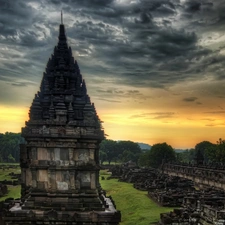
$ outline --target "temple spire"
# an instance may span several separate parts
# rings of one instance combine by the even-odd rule
[[[61,9],[61,24],[63,24],[63,13]]]
[[[61,9],[61,23],[59,27],[59,41],[61,41],[65,42],[66,41],[65,28],[63,22],[63,12]]]

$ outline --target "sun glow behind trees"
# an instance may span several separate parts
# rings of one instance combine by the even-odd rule
[[[224,133],[223,117],[222,113],[208,115],[207,113],[203,114],[199,112],[181,113],[169,111],[167,112],[163,112],[151,110],[135,110],[132,108],[128,109],[116,107],[112,109],[110,108],[104,108],[98,107],[98,102],[97,100],[96,108],[100,118],[103,122],[103,127],[109,139],[118,140],[131,140],[135,142],[143,142],[152,145],[158,143],[166,142],[175,148],[180,148],[185,149],[194,147],[196,143],[206,140],[215,143],[220,137],[223,138],[222,134]],[[22,126],[23,128],[28,118],[29,109],[24,107],[16,107],[0,106],[0,132],[3,133],[8,131],[13,132],[20,132]]]

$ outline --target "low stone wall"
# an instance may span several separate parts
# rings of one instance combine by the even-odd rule
[[[203,166],[203,165],[200,166],[188,164],[171,164],[167,163],[163,165],[162,170],[163,173],[166,174],[173,176],[177,176],[185,178],[191,180],[197,185],[200,187],[198,188],[212,187],[216,189],[225,191],[225,171],[223,166],[217,166],[207,165]]]

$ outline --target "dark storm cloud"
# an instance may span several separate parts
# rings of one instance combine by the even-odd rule
[[[0,21],[6,23],[4,22],[8,22],[8,24],[10,24],[14,25],[15,23],[18,24],[20,23],[24,25],[31,19],[33,10],[32,9],[32,8],[23,1],[19,0],[18,1],[8,0],[1,0],[1,12]],[[18,19],[20,18],[21,20]],[[27,2],[29,2],[28,0]]]
[[[216,31],[221,32],[217,29],[221,28],[224,24],[225,18],[224,14],[225,6],[225,2],[222,0],[217,0],[213,1],[209,0],[200,0],[202,1],[188,0],[190,1],[185,1],[183,6],[181,9],[181,18],[184,19],[188,19],[189,21],[188,28],[192,27],[194,29],[202,28],[213,31]]]
[[[185,6],[184,10],[188,12],[194,13],[201,10],[202,3],[200,2],[195,1],[197,0],[189,0],[185,2]]]
[[[97,98],[100,100],[114,103],[121,103],[123,101],[119,101],[110,99],[102,98]]]
[[[116,69],[117,73],[113,75],[123,78],[125,83],[136,86],[146,85],[152,87],[164,87],[164,84],[170,83],[177,80],[181,80],[185,78],[187,74],[177,75],[176,72],[182,71],[182,72],[190,67],[190,60],[197,56],[200,57],[210,52],[202,48],[196,46],[197,40],[195,33],[186,32],[183,30],[167,29],[160,29],[156,27],[153,30],[149,28],[151,32],[146,32],[146,30],[140,29],[134,21],[133,24],[137,29],[136,33],[131,31],[125,35],[122,31],[117,31],[111,26],[100,23],[95,24],[92,22],[79,22],[77,21],[71,29],[67,30],[68,35],[80,42],[86,42],[85,46],[87,49],[90,44],[94,46],[94,49],[89,51],[91,57],[98,59],[99,58],[104,57],[105,67],[102,68],[102,74],[108,70],[112,71]],[[168,76],[155,76],[156,70],[162,74],[167,72]],[[77,51],[84,51],[84,49],[80,50],[78,45]],[[162,63],[162,60],[166,60],[168,63]],[[103,65],[98,65],[98,71]],[[171,75],[172,70],[173,71],[172,78]]]
[[[46,2],[58,5],[63,3],[68,4],[75,4],[81,6],[92,7],[96,7],[103,6],[103,7],[111,4],[114,0],[46,0]]]
[[[213,111],[205,112],[203,113],[210,114],[224,114],[225,112],[224,110],[220,110],[222,111]]]
[[[11,85],[19,87],[27,87],[29,85],[35,85],[35,83],[23,81],[24,82],[12,82]]]
[[[96,92],[97,92],[96,96],[102,97],[103,94],[106,99],[106,97],[111,98],[112,96],[112,95],[116,98],[120,99],[122,98],[139,99],[146,100],[146,96],[143,95],[140,91],[136,90],[126,90],[128,91],[118,89],[116,88],[111,88],[107,89],[97,89]]]
[[[113,85],[126,85],[132,87],[141,87],[167,89],[177,83],[192,80],[202,80],[208,73],[216,80],[224,80],[225,57],[219,52],[223,49],[215,50],[200,46],[200,37],[206,32],[218,29],[225,20],[224,12],[225,4],[222,0],[212,1],[201,0],[201,2],[192,0],[181,2],[177,0],[151,0],[127,1],[105,0],[33,0],[23,1],[1,0],[0,15],[0,45],[9,48],[3,53],[3,58],[9,60],[0,62],[0,80],[4,80],[8,76],[15,79],[13,86],[23,85],[19,79],[23,78],[29,82],[40,82],[47,60],[50,56],[57,41],[58,27],[60,20],[60,10],[63,9],[65,26],[69,44],[72,48],[85,78],[92,80],[97,77],[106,80],[113,77]],[[126,97],[130,96],[143,97],[140,93],[131,93],[126,92],[114,94]],[[189,102],[197,99],[184,98],[183,101]],[[206,38],[205,43],[211,40]]]
[[[197,100],[199,98],[195,97],[187,97],[182,99],[184,100],[182,101],[189,102],[193,102]]]
[[[7,77],[0,75],[0,81],[11,81],[11,79]],[[2,70],[0,68],[0,74]]]
[[[31,1],[16,0],[18,1],[10,0],[1,0],[0,5],[0,34],[1,34],[8,37],[17,35],[18,30],[29,28],[32,24],[37,18],[38,16],[38,12],[36,11],[30,6],[26,3],[28,3]]]

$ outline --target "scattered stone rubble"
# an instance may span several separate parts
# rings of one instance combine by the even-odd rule
[[[165,213],[161,213],[159,224],[162,225],[179,225],[183,224],[204,225],[211,225],[209,224],[221,225],[225,223],[225,212],[224,208],[225,198],[225,192],[221,191],[209,189],[207,190],[196,190],[186,195],[183,200],[182,208],[178,210],[174,210],[173,212]]]
[[[13,172],[12,172],[8,174],[11,178],[13,180],[6,180],[6,179],[2,181],[0,181],[0,197],[2,197],[6,195],[7,195],[8,191],[8,189],[7,185],[11,185],[15,186],[21,184],[21,174],[16,174]],[[5,170],[5,168],[3,167],[1,168]],[[8,168],[7,166],[6,168]]]
[[[8,190],[7,185],[3,184],[0,182],[0,197],[2,197],[8,193]]]
[[[186,192],[190,192],[194,190],[194,185],[192,181],[182,178],[169,176],[165,174],[163,174],[159,171],[155,169],[151,168],[138,168],[137,166],[133,167],[127,167],[123,165],[121,166],[116,166],[110,170],[112,173],[111,178],[119,178],[119,181],[133,183],[134,188],[139,190],[148,191],[148,195],[155,201],[159,204],[163,206],[177,207],[182,205],[183,199]]]
[[[162,171],[148,168],[139,168],[136,166],[130,167],[123,165],[110,168],[112,174],[111,178],[119,178],[119,181],[133,183],[134,187],[140,190],[148,191],[148,196],[162,206],[181,207],[180,209],[175,209],[171,212],[161,214],[159,224],[162,225],[209,225],[213,224],[218,225],[225,225],[225,192],[215,187],[209,187],[197,190],[194,187],[194,182],[191,180],[176,176],[171,176],[163,173]],[[206,172],[209,173],[209,168],[206,168]],[[203,166],[201,166],[201,170],[203,170]],[[189,168],[192,165],[188,165]]]

